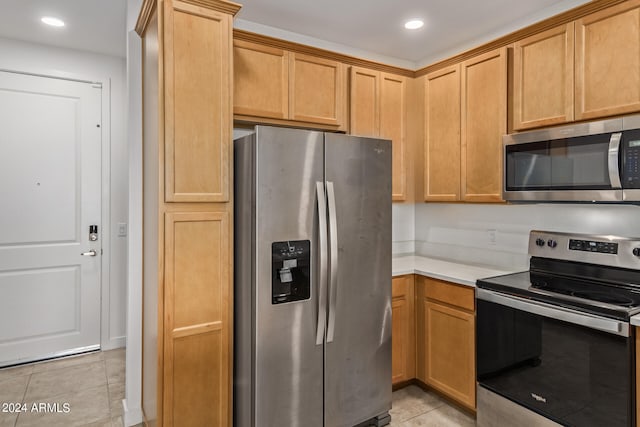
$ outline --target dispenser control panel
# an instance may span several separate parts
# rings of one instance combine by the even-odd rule
[[[272,243],[272,304],[279,304],[309,299],[311,294],[311,261],[310,240],[299,240],[297,241],[281,241]]]

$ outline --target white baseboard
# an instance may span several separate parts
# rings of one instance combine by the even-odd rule
[[[123,419],[124,425],[126,427],[134,426],[143,422],[143,415],[142,408],[139,406],[134,408],[130,408],[127,404],[126,398],[122,400],[124,411],[124,415]]]
[[[105,351],[119,348],[126,347],[126,337],[124,336],[120,336],[122,337],[118,337],[112,338],[103,343],[102,347],[101,345],[101,350]]]

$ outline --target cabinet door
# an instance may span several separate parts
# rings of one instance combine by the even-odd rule
[[[344,94],[346,77],[343,64],[335,61],[297,53],[290,53],[289,78],[289,93],[290,111],[289,118],[293,120],[340,126],[344,121],[343,117],[346,106]]]
[[[393,278],[392,283],[392,382],[394,385],[414,378],[415,374],[415,337],[414,288],[413,276],[402,276]]]
[[[466,61],[462,65],[461,98],[462,102],[461,139],[461,166],[462,200],[476,202],[502,202],[502,138],[506,131],[506,107],[507,63],[506,48],[501,48]]]
[[[513,123],[514,129],[519,130],[568,122],[573,121],[574,65],[574,24],[570,23],[546,31],[521,40],[514,44],[514,61],[513,68],[514,72],[513,95]]]
[[[224,202],[229,201],[232,123],[231,86],[231,63],[232,57],[231,34],[232,24],[230,15],[185,3],[176,1],[165,3],[166,7],[164,35],[164,82],[165,86],[164,103],[165,179],[165,201],[170,202]]]
[[[402,201],[406,199],[407,176],[406,153],[407,149],[406,144],[406,91],[407,81],[405,77],[395,75],[386,73],[381,73],[380,77],[381,89],[380,87],[379,137],[392,140],[392,197],[394,201]]]
[[[580,120],[640,111],[640,39],[640,0],[632,0],[587,16],[575,22],[576,62],[576,119]]]
[[[350,134],[359,136],[378,137],[380,128],[379,123],[379,108],[380,72],[358,67],[352,67],[350,74]]]
[[[289,114],[288,106],[289,86],[289,53],[284,50],[239,40],[234,40],[234,58],[234,114],[281,119],[287,119]]]
[[[424,197],[426,201],[460,201],[460,69],[459,64],[427,75],[425,81],[424,182]]]
[[[165,218],[164,312],[164,361],[163,426],[230,426],[230,416],[229,412],[231,375],[230,366],[230,307],[232,283],[229,256],[231,250],[228,212],[195,212],[191,213],[166,213]]]
[[[451,397],[471,409],[475,409],[475,318],[473,314],[448,306],[424,299],[424,312],[426,365],[426,383]]]

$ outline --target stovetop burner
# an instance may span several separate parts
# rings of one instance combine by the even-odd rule
[[[551,277],[544,279],[531,272],[531,287],[559,294],[572,296],[573,297],[587,300],[600,302],[617,306],[631,308],[640,306],[640,295],[630,290],[622,288],[616,288],[609,286],[564,278],[559,278]]]

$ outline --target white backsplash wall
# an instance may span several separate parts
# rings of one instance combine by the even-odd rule
[[[415,254],[459,261],[474,264],[483,264],[511,270],[523,270],[528,268],[528,234],[531,229],[596,234],[607,234],[631,237],[640,237],[640,207],[631,205],[543,204],[511,205],[457,204],[424,203],[415,205]],[[397,245],[405,244],[409,234],[409,226],[404,223],[411,215],[407,206],[394,205],[393,233],[394,253]]]
[[[415,204],[410,204],[392,203],[392,255],[414,254],[415,250],[415,223]]]

